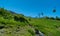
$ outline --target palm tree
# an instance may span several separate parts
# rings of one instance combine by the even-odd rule
[[[39,19],[40,17],[40,13],[38,13]]]
[[[42,13],[38,13],[39,19],[41,15],[42,17],[44,15],[43,12]]]
[[[44,15],[42,11],[41,15],[43,16]]]

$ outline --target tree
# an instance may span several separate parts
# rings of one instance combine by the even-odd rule
[[[44,15],[42,11],[41,15],[43,16]]]
[[[54,17],[50,17],[50,19],[55,20],[55,18]]]
[[[56,20],[60,20],[60,19],[57,15],[56,18]]]
[[[40,13],[38,13],[38,17],[40,18]]]
[[[39,19],[41,15],[42,17],[44,15],[43,12],[42,13],[38,13]]]

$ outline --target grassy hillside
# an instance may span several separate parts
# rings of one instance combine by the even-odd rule
[[[31,18],[27,17],[22,14],[17,14],[11,11],[5,10],[4,8],[0,8],[0,36],[35,36],[36,34],[34,30],[37,29],[42,32],[45,36],[60,36],[60,21],[56,20],[49,19],[43,18]]]
[[[60,36],[60,21],[56,20],[47,19],[43,18],[45,19],[41,18],[43,19],[35,19],[37,18],[33,19],[32,18],[31,22],[34,26],[34,27],[39,29],[39,30],[47,36]]]

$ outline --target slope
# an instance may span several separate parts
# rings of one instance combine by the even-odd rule
[[[17,14],[11,11],[7,10],[3,8],[0,8],[0,36],[37,36],[35,32],[36,32],[35,29],[37,29],[37,30],[42,32],[45,36],[60,36],[60,21],[54,20],[43,18],[31,18],[27,17],[22,14]]]
[[[46,35],[44,36],[60,36],[60,21],[56,20],[54,20],[43,18],[37,19],[39,18],[34,18],[29,22],[32,23],[33,26],[38,29],[43,33]]]

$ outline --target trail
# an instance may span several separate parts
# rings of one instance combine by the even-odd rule
[[[35,30],[35,26],[34,28],[30,23],[29,25],[33,30],[35,32],[35,36],[44,36],[44,35],[40,30],[36,29]]]

